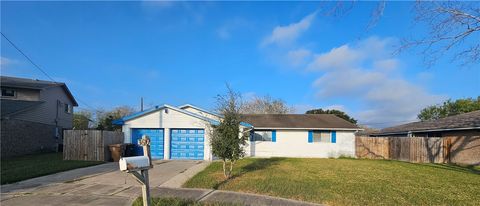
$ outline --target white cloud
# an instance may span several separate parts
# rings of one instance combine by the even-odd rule
[[[216,30],[216,32],[217,36],[224,40],[227,39],[231,38],[232,34],[233,33],[237,30],[246,28],[251,27],[250,23],[246,20],[242,18],[236,17],[238,18],[234,18],[227,21],[221,26]]]
[[[375,38],[369,38],[353,45],[343,45],[328,52],[316,55],[315,60],[306,68],[311,71],[322,71],[321,76],[312,84],[317,90],[317,96],[324,99],[343,98],[348,98],[358,100],[362,104],[363,110],[353,114],[363,122],[367,124],[386,123],[380,127],[396,124],[395,122],[415,119],[417,113],[426,106],[438,103],[446,98],[438,95],[431,94],[423,88],[395,75],[399,64],[399,60],[391,57],[388,47],[390,40]]]
[[[323,108],[326,110],[338,110],[346,112],[347,109],[346,108],[344,105],[340,105],[336,104],[334,105],[330,105]]]
[[[0,66],[3,66],[1,67],[5,66],[10,65],[16,62],[16,61],[2,56],[1,58],[0,56]]]
[[[293,66],[299,66],[304,64],[308,61],[312,54],[313,53],[309,50],[305,49],[295,49],[297,50],[292,50],[287,53],[287,58],[289,63]]]
[[[286,26],[279,26],[275,27],[270,35],[264,39],[261,45],[266,46],[270,44],[281,44],[279,45],[290,43],[294,41],[298,36],[309,28],[317,13],[318,12],[315,12],[305,17],[300,21],[296,23],[293,23]]]

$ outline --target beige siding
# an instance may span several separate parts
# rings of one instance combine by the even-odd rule
[[[64,88],[57,86],[59,87],[52,87],[44,89],[40,91],[39,100],[45,102],[40,105],[30,110],[17,114],[11,118],[22,120],[29,121],[52,125],[56,125],[55,121],[58,113],[57,121],[59,126],[63,128],[72,128],[73,120],[73,110],[70,114],[65,112],[65,103],[72,105],[72,102],[63,89]]]

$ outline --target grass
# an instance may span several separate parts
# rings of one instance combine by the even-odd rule
[[[236,204],[223,203],[215,202],[197,202],[193,200],[189,200],[178,198],[152,198],[151,206],[232,206]],[[142,198],[138,197],[132,204],[134,206],[143,206],[143,202]]]
[[[229,181],[224,181],[221,162],[215,162],[185,183],[184,187],[199,188],[210,188],[268,195],[331,205],[474,205],[480,203],[480,179],[479,170],[473,167],[467,168],[458,166],[435,164],[417,164],[397,161],[353,159],[311,159],[289,158],[271,158],[267,159],[247,158],[237,162],[234,171],[234,176]]]
[[[63,160],[62,153],[45,153],[39,154],[29,155],[7,159],[1,159],[1,184],[7,184],[17,182],[23,180],[55,173],[68,170],[95,165],[103,163],[104,162],[89,161],[85,161]]]

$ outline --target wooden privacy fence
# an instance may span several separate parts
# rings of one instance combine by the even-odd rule
[[[108,145],[114,144],[118,144],[123,143],[124,139],[123,132],[110,131],[96,130],[64,130],[63,159],[66,160],[79,160],[102,161],[110,161],[111,157],[110,152]]]
[[[422,163],[443,163],[447,162],[449,154],[449,144],[448,140],[440,137],[376,137],[356,136],[356,155],[358,158],[379,159],[388,159]]]

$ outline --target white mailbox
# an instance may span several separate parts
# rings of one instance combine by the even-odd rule
[[[150,162],[148,157],[146,156],[135,156],[133,157],[125,157],[120,159],[119,162],[119,166],[121,171],[132,172],[130,171],[146,170],[150,168]]]

